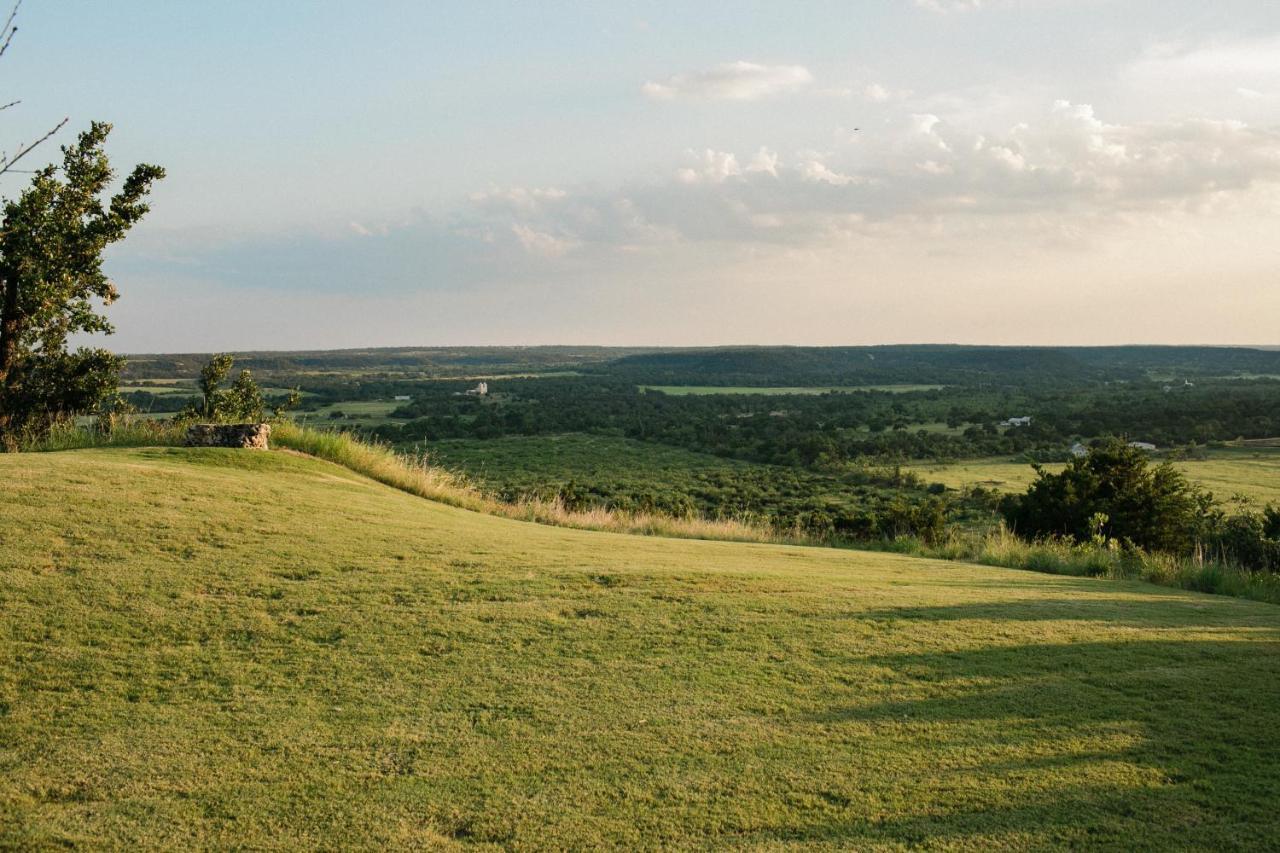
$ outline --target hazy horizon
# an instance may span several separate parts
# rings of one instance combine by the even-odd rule
[[[1032,344],[991,344],[948,342],[898,342],[878,344],[808,344],[800,343],[754,344],[747,343],[731,344],[662,345],[598,343],[562,343],[513,344],[503,343],[450,344],[379,344],[345,347],[306,347],[290,348],[258,347],[204,350],[123,351],[124,356],[146,356],[204,354],[213,352],[260,353],[355,352],[380,350],[526,349],[642,349],[667,350],[781,348],[801,348],[846,349],[885,347],[957,347],[1021,349],[1032,348],[1055,349],[1095,348],[1099,349],[1137,347],[1160,348],[1196,348],[1201,347],[1264,350],[1269,351],[1280,350],[1280,344],[1157,343],[1071,344],[1036,343]]]
[[[747,2],[716,8],[668,2],[444,3],[309,4],[305,10],[232,1],[216,7],[128,0],[111,4],[29,2],[20,9],[20,32],[0,66],[17,107],[6,112],[7,143],[33,137],[66,114],[62,145],[94,118],[116,123],[109,150],[121,170],[143,160],[168,168],[148,218],[107,261],[121,291],[110,348],[137,353],[386,346],[533,345],[572,340],[626,346],[873,345],[906,340],[1015,345],[1188,344],[1266,346],[1280,314],[1280,5],[1241,0],[1206,5],[1188,0],[876,0],[864,4]],[[24,176],[8,175],[0,190],[12,198]]]

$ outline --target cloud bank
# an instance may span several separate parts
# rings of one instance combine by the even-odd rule
[[[657,100],[668,100],[678,98],[694,98],[716,100],[750,101],[801,90],[813,83],[813,76],[807,68],[799,65],[765,65],[743,61],[738,61],[719,65],[708,69],[673,75],[661,81],[648,81],[642,87],[642,91],[647,97]]]

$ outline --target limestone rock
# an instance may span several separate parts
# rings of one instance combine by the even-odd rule
[[[221,447],[267,450],[271,427],[269,423],[245,423],[243,424],[193,424],[188,428],[184,444],[188,446],[203,447]]]

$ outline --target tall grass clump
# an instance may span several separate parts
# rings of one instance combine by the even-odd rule
[[[19,443],[19,449],[25,452],[47,452],[93,448],[124,447],[178,446],[182,444],[184,430],[172,421],[131,417],[115,422],[109,426],[89,425],[79,425],[69,420],[57,423],[41,435]]]
[[[1029,541],[1020,538],[1002,526],[984,533],[956,533],[943,542],[931,544],[912,538],[900,538],[884,549],[916,556],[1061,575],[1143,581],[1159,585],[1206,593],[1224,595],[1280,604],[1280,574],[1249,569],[1223,557],[1211,557],[1201,553],[1191,556],[1182,556],[1121,545],[1114,540],[1103,539],[1082,543],[1062,538],[1047,538]]]
[[[493,511],[495,503],[458,474],[429,465],[426,456],[411,456],[397,452],[388,446],[365,441],[347,432],[317,430],[286,420],[273,425],[271,440],[277,446],[335,463],[386,485],[432,500],[475,511]]]

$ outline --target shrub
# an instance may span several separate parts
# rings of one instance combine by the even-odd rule
[[[1037,465],[1037,478],[1024,495],[1010,495],[1000,502],[1000,511],[1012,530],[1027,538],[1066,537],[1082,543],[1100,537],[1128,542],[1138,547],[1184,554],[1192,552],[1212,521],[1212,496],[1196,487],[1169,463],[1151,466],[1144,452],[1114,439],[1097,445],[1083,458],[1073,460],[1060,474],[1049,474]]]

